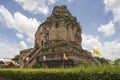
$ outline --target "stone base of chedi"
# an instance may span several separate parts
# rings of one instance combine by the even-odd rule
[[[93,65],[95,64],[99,64],[99,63],[92,55],[89,51],[85,50],[81,47],[82,38],[81,37],[81,27],[77,21],[76,17],[73,17],[69,11],[67,10],[66,6],[55,6],[50,17],[47,17],[47,18],[44,23],[43,23],[39,26],[37,31],[35,35],[35,43],[34,48],[29,49],[20,51],[20,57],[21,67],[29,67],[27,68],[36,67],[69,67],[78,65],[83,64],[89,64]]]

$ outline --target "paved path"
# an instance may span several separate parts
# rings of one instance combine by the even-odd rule
[[[12,80],[10,79],[4,78],[0,77],[0,80]]]

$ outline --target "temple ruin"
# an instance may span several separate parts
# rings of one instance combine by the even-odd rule
[[[89,64],[93,65],[98,64],[100,63],[92,56],[91,52],[88,51],[83,49],[81,45],[82,40],[81,36],[81,32],[82,30],[80,25],[77,21],[76,17],[72,16],[72,15],[69,11],[66,6],[62,5],[64,6],[55,6],[50,17],[47,17],[47,18],[38,28],[35,34],[35,41],[34,48],[29,49],[20,51],[20,58],[21,67],[30,68],[35,68],[50,67],[48,68],[57,67],[71,67],[83,64]]]

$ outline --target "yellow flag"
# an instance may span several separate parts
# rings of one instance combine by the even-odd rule
[[[68,60],[67,59],[65,52],[63,56],[64,60]]]
[[[99,55],[101,53],[100,50],[94,49],[93,52],[94,54]]]
[[[27,57],[26,60],[27,62],[29,59],[29,57]]]

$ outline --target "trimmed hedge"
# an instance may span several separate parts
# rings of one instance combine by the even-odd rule
[[[72,68],[66,69],[62,68],[52,69],[0,69],[0,76],[2,77],[9,78],[15,80],[120,80],[120,68],[117,66],[111,66],[105,65],[107,66],[87,66],[89,67],[83,66]]]

